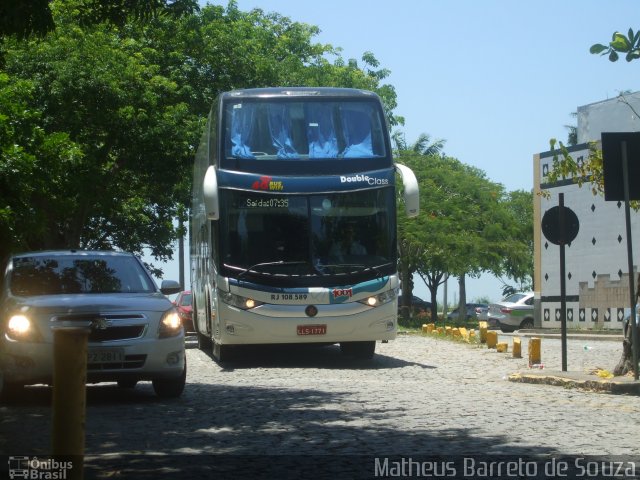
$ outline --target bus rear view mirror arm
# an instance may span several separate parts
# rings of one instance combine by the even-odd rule
[[[419,189],[417,180],[412,170],[404,165],[396,163],[395,168],[400,175],[402,179],[404,187],[404,197],[406,213],[407,217],[416,217],[419,213]]]

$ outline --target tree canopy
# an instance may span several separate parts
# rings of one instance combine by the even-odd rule
[[[498,275],[505,274],[519,280],[532,276],[533,262],[532,193],[521,191],[506,193],[503,186],[488,180],[485,173],[479,169],[443,155],[423,155],[412,150],[400,152],[399,161],[413,169],[420,185],[420,217],[408,220],[404,215],[399,215],[399,238],[402,269],[409,269],[419,274],[431,292],[434,315],[437,289],[446,275],[461,276],[477,276],[482,272],[492,272]],[[406,292],[403,287],[403,294],[412,295]]]
[[[396,97],[394,87],[381,83],[389,72],[380,67],[374,55],[365,51],[360,62],[342,59],[336,47],[312,42],[319,29],[276,14],[259,11],[241,12],[232,0],[227,7],[209,6],[190,14],[146,16],[135,9],[147,2],[125,1],[104,3],[121,6],[105,13],[96,1],[58,0],[48,3],[55,28],[41,37],[3,34],[0,55],[4,61],[0,75],[0,260],[12,251],[51,248],[117,248],[141,254],[148,248],[156,260],[169,260],[177,233],[173,221],[177,217],[186,218],[194,150],[212,102],[219,92],[238,88],[286,85],[335,86],[363,88],[379,92],[393,126],[401,123],[403,119],[394,116]],[[151,2],[153,8],[187,6],[190,2]],[[124,14],[133,9],[133,16]]]
[[[76,0],[73,4],[78,19],[84,25],[92,25],[106,21],[116,25],[124,25],[129,19],[145,21],[160,15],[179,16],[195,12],[198,8],[197,0],[110,0],[106,2],[101,0]],[[50,0],[21,0],[19,1],[5,1],[0,4],[0,37],[15,35],[18,38],[23,39],[32,36],[43,36],[56,29],[56,23],[53,11],[58,3],[73,3]]]

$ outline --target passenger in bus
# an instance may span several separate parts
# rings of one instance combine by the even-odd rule
[[[342,260],[346,257],[353,255],[366,255],[367,253],[366,249],[355,237],[355,230],[353,225],[347,224],[343,232],[340,239],[333,243],[329,252],[330,257],[338,258]]]

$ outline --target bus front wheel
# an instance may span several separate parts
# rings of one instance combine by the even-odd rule
[[[370,359],[374,356],[376,343],[375,341],[362,341],[358,342],[340,342],[340,348],[343,355],[359,359]]]
[[[214,341],[213,344],[213,356],[219,364],[233,359],[235,351],[234,350],[234,346],[230,345],[222,345]]]

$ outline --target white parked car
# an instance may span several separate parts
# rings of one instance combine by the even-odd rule
[[[526,329],[533,328],[534,324],[534,296],[533,292],[526,292],[522,293],[515,293],[509,296],[500,302],[494,303],[489,306],[488,317],[488,321],[489,327],[499,328],[504,332],[512,332],[519,329]]]
[[[160,291],[139,258],[128,253],[71,250],[26,253],[12,256],[7,264],[0,293],[0,380],[5,392],[18,391],[25,385],[41,383],[51,384],[53,380],[53,328],[68,326],[90,327],[88,350],[87,383],[114,381],[121,387],[132,388],[139,381],[150,380],[157,395],[163,397],[178,397],[184,389],[186,376],[184,334],[181,320],[174,306],[165,295],[181,291],[178,282],[164,281]]]

